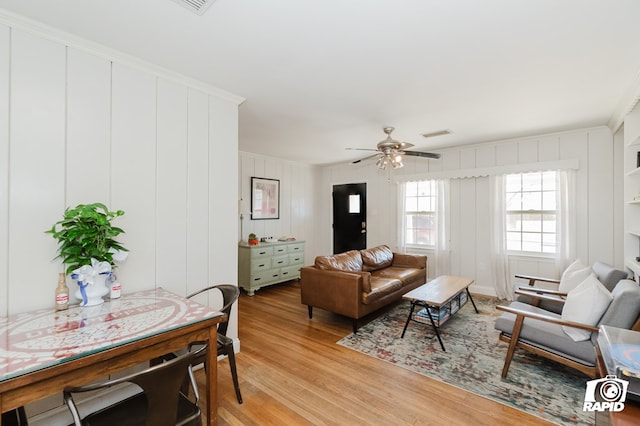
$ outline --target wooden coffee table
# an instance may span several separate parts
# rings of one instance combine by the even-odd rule
[[[401,336],[403,338],[410,321],[425,322],[419,320],[420,316],[426,320],[427,318],[431,324],[441,346],[443,351],[446,351],[443,342],[439,333],[438,328],[452,316],[470,299],[476,312],[479,313],[477,308],[468,289],[469,286],[474,283],[474,279],[458,276],[440,276],[407,293],[402,298],[411,301],[411,308]],[[414,311],[416,306],[425,308],[417,313],[414,318]]]

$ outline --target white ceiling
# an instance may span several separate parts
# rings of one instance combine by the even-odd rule
[[[314,164],[323,164],[362,157],[358,152],[344,150],[348,147],[373,148],[384,136],[382,126],[395,126],[394,138],[416,144],[418,151],[606,124],[625,112],[637,91],[640,72],[640,0],[218,0],[200,17],[170,0],[0,0],[1,8],[173,70],[246,98],[240,109],[240,150]],[[425,140],[419,134],[449,128],[454,134]]]

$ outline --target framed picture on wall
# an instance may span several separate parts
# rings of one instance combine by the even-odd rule
[[[251,220],[275,219],[279,219],[279,193],[280,181],[276,179],[272,179],[255,177],[251,177]]]

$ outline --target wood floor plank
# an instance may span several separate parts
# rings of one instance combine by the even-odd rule
[[[237,403],[227,360],[219,361],[218,372],[219,425],[497,425],[540,425],[551,424],[539,418],[374,358],[340,346],[335,343],[351,332],[351,320],[318,309],[314,310],[314,318],[309,320],[306,306],[300,303],[300,287],[296,281],[261,289],[252,297],[242,294],[239,300],[239,336],[242,350],[236,356],[240,385],[244,401],[242,405]],[[362,322],[379,316],[379,311]],[[197,377],[201,383],[204,377],[200,371]]]

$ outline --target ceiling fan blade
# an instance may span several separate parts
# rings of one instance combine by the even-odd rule
[[[376,149],[372,149],[356,148],[344,148],[347,150],[352,150],[369,151],[377,151],[375,152],[379,151]]]
[[[405,156],[406,155],[420,157],[435,159],[439,159],[442,155],[435,153],[422,152],[414,151],[404,151]]]
[[[357,164],[363,161],[365,161],[372,158],[377,157],[375,156],[381,155],[377,153],[358,160],[352,161],[351,164]]]
[[[396,149],[400,150],[404,150],[408,148],[410,148],[414,146],[415,145],[407,142],[397,142],[397,146]]]

